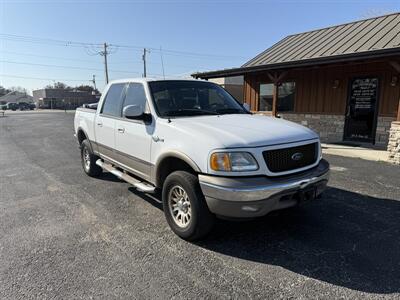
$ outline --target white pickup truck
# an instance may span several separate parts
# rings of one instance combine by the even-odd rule
[[[325,188],[329,177],[329,164],[322,158],[319,138],[316,133],[302,126],[280,119],[252,114],[221,87],[210,82],[194,80],[172,80],[126,79],[111,82],[106,88],[96,110],[81,108],[77,109],[74,124],[76,136],[80,145],[83,170],[90,176],[98,176],[105,170],[132,184],[138,190],[148,193],[161,193],[164,213],[172,230],[183,239],[194,240],[203,237],[212,229],[215,217],[236,218],[251,218],[265,215],[271,211],[290,207],[319,196]]]

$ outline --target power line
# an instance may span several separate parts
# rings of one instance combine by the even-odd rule
[[[99,49],[103,47],[103,44],[99,43],[78,42],[74,41],[62,40],[45,38],[41,38],[25,36],[8,34],[1,34],[0,32],[0,37],[5,40],[21,42],[36,43],[51,44],[60,46],[81,47],[85,48],[90,47]],[[180,56],[184,55],[189,56],[195,56],[207,58],[224,59],[247,59],[246,57],[238,56],[213,54],[201,53],[168,49],[163,48],[162,52],[166,55],[173,55]],[[109,44],[111,46],[133,50],[140,51],[144,48],[157,52],[161,49],[156,48],[133,45]]]
[[[74,66],[56,65],[46,64],[32,63],[24,62],[20,62],[4,60],[0,60],[0,62],[12,64],[17,64],[28,65],[45,67],[49,67],[60,68],[71,69],[99,71],[103,71],[103,69],[95,68],[90,68]],[[109,70],[116,73],[141,74],[138,72],[136,72],[124,70]]]
[[[84,62],[91,63],[98,63],[98,61],[93,60],[87,60],[75,58],[71,58],[58,56],[52,56],[42,55],[30,53],[16,52],[12,51],[0,50],[1,53],[6,53],[14,55],[25,56],[37,57],[39,58],[54,59],[70,61]],[[127,60],[125,61],[108,61],[108,65],[119,65],[124,64],[124,65],[132,63],[135,64],[141,64],[144,62],[141,60]],[[200,69],[204,69],[206,68],[202,67],[191,65],[169,64],[168,65],[170,66],[183,68]],[[149,65],[158,65],[159,67],[160,63],[159,62],[155,62],[147,61],[146,64]],[[161,51],[159,55],[162,55]],[[163,63],[162,61],[161,64]]]
[[[5,53],[11,54],[13,55],[28,56],[41,58],[54,59],[64,60],[71,61],[87,62],[92,63],[99,63],[96,61],[88,60],[73,58],[69,58],[57,56],[53,56],[41,55],[29,53],[16,52],[3,50],[0,50],[0,52]]]
[[[33,77],[23,76],[7,74],[0,74],[0,77],[16,78],[25,79],[35,80],[52,81],[70,81],[83,82],[87,81],[91,82],[91,80],[83,79],[79,79],[73,78],[75,79],[57,78],[51,78]]]

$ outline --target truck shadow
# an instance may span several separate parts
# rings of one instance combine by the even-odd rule
[[[400,220],[400,201],[370,197],[336,188],[329,188],[321,199],[302,207],[274,213],[263,218],[247,222],[232,222],[220,221],[210,236],[206,240],[196,243],[202,247],[226,255],[259,263],[276,265],[305,276],[340,286],[360,291],[374,293],[400,293]]]
[[[328,188],[323,197],[302,207],[272,213],[267,216],[250,221],[236,222],[219,220],[213,232],[205,239],[196,243],[200,247],[229,256],[254,262],[279,266],[302,275],[332,284],[364,292],[375,293],[400,293],[400,220],[400,201],[376,198],[336,188]],[[161,201],[157,198],[137,192],[133,187],[131,191],[157,208],[162,209]]]

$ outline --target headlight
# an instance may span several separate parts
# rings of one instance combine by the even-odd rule
[[[253,156],[249,153],[245,152],[216,152],[211,155],[210,162],[211,169],[215,171],[222,171],[226,172],[235,171],[254,171],[258,169],[258,165],[256,161]]]

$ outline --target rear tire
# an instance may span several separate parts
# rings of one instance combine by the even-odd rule
[[[81,144],[81,160],[83,169],[86,174],[92,177],[97,177],[102,174],[102,168],[97,165],[96,166],[96,162],[99,158],[98,156],[94,155],[89,141],[86,138]]]
[[[165,181],[163,186],[162,195],[163,208],[166,219],[173,232],[183,239],[191,241],[197,240],[207,235],[213,227],[215,222],[215,216],[209,211],[199,185],[197,176],[194,175],[185,171],[175,171],[168,176]]]

